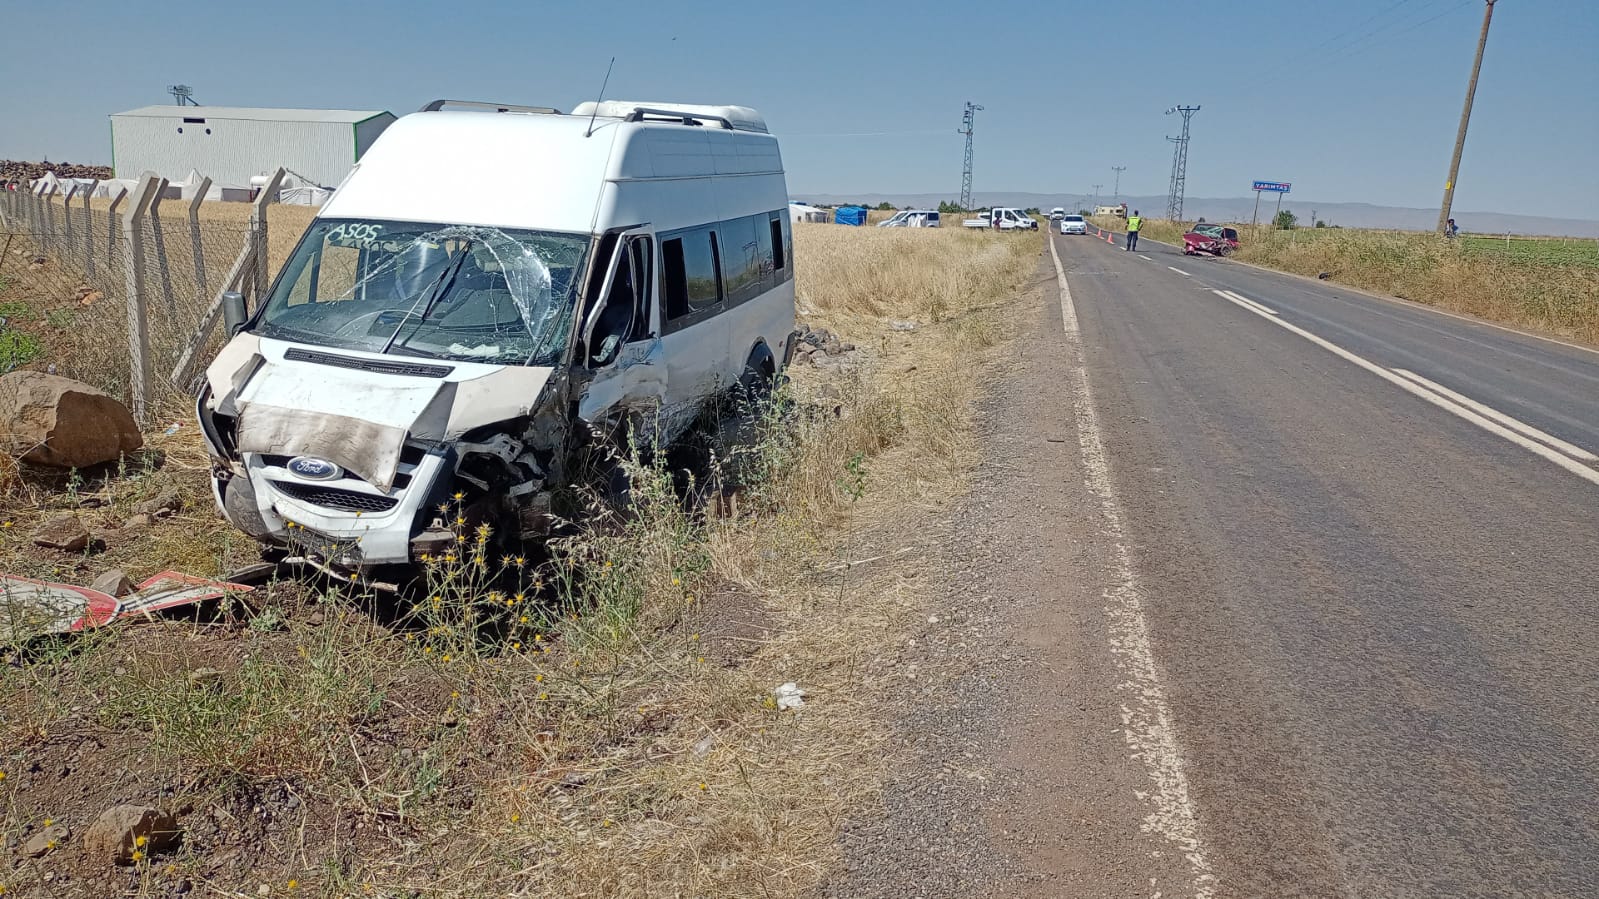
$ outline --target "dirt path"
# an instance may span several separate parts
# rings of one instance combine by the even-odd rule
[[[844,839],[846,872],[828,888],[834,897],[1071,896],[1195,895],[1194,872],[1178,846],[1161,833],[1157,791],[1144,760],[1133,756],[1126,733],[1136,726],[1137,699],[1122,682],[1125,662],[1106,597],[1119,587],[1118,558],[1085,469],[1066,371],[1078,349],[1067,343],[1053,264],[1046,253],[1025,295],[1010,359],[988,393],[979,419],[986,457],[968,496],[928,542],[941,548],[930,558],[946,574],[922,633],[905,648],[900,664],[909,684],[891,695],[901,711],[894,750],[901,759],[878,814],[848,826]]]

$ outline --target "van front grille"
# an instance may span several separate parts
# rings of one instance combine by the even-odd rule
[[[282,493],[300,501],[336,510],[360,512],[384,512],[393,508],[399,503],[397,499],[329,487],[309,485],[286,481],[271,481],[273,488]]]

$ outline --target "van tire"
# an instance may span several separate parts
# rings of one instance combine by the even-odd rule
[[[746,363],[739,382],[739,392],[745,401],[761,401],[770,397],[776,385],[776,364],[774,356],[765,343],[759,343],[752,351]]]

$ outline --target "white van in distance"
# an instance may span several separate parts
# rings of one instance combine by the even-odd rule
[[[437,101],[391,124],[321,210],[257,308],[247,315],[237,294],[225,303],[232,337],[207,370],[197,414],[211,454],[215,500],[231,523],[265,545],[290,548],[329,571],[409,564],[454,545],[455,533],[487,524],[506,547],[547,533],[554,493],[568,481],[573,456],[595,442],[624,446],[630,436],[665,447],[688,427],[708,400],[739,385],[758,390],[781,374],[793,348],[795,309],[788,198],[779,148],[758,113],[748,108],[623,102],[583,103],[569,115],[545,108]]]
[[[878,223],[878,227],[936,228],[941,226],[941,213],[935,210],[925,210],[909,209],[899,211],[888,219]]]

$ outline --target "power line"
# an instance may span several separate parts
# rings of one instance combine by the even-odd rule
[[[1119,200],[1119,182],[1120,174],[1126,170],[1127,166],[1112,166],[1113,171],[1116,173],[1113,202],[1115,200]]]
[[[1406,28],[1389,36],[1386,40],[1360,45],[1352,45],[1339,54],[1328,59],[1326,63],[1343,62],[1376,48],[1391,45],[1402,37],[1441,19],[1453,14],[1477,1],[1475,0],[1462,0],[1434,15],[1412,23]]]
[[[1362,52],[1373,38],[1394,27],[1410,26],[1409,30],[1448,14],[1447,10],[1438,16],[1417,20],[1416,15],[1424,17],[1440,3],[1450,0],[1425,0],[1419,5],[1411,8],[1363,33],[1359,31],[1402,6],[1403,2],[1394,3],[1356,25],[1291,56],[1277,65],[1301,68],[1327,65],[1353,52]]]
[[[1324,40],[1298,55],[1302,58],[1310,55],[1323,48],[1338,42],[1386,14],[1402,6],[1411,0],[1397,0],[1395,2],[1350,28]]]

